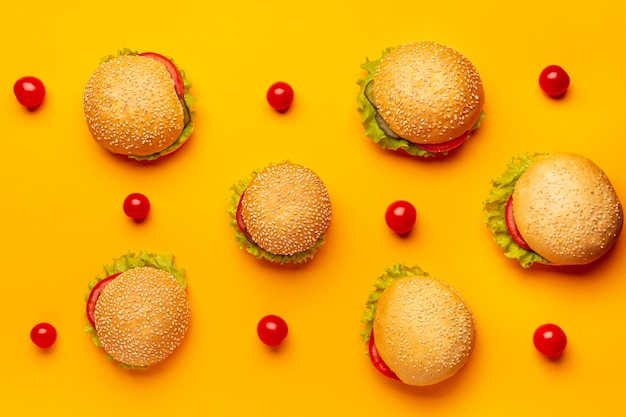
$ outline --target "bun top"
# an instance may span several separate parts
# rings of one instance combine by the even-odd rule
[[[104,289],[97,300],[94,315],[96,333],[105,351],[116,361],[130,366],[143,367],[158,363],[171,354],[180,344],[187,333],[190,314],[190,307],[185,290],[175,277],[167,272],[153,267],[139,267],[124,272],[110,282]]]
[[[314,246],[317,241],[328,229],[332,213],[330,200],[326,187],[318,175],[308,168],[301,165],[290,163],[282,163],[269,166],[257,174],[246,188],[241,198],[241,215],[250,239],[264,250],[277,255],[292,255],[306,250]]]
[[[184,109],[175,91],[174,82],[164,65],[154,59],[137,55],[121,55],[102,63],[91,76],[84,90],[84,111],[88,127],[95,140],[103,147],[116,154],[144,156],[163,151],[177,140],[184,127]]]
[[[379,114],[393,131],[401,137],[416,144],[439,144],[458,138],[473,127],[479,119],[484,103],[484,89],[479,75],[473,64],[463,55],[450,47],[431,42],[421,42],[402,45],[393,49],[383,57],[375,74],[372,94]]]
[[[431,385],[444,380],[455,374],[467,362],[474,347],[476,329],[474,317],[470,308],[458,293],[446,283],[433,277],[419,276],[409,276],[398,279],[385,289],[377,303],[373,326],[375,344],[379,354],[386,364],[398,377],[404,383],[417,386]]]
[[[584,156],[570,153],[554,153],[546,156],[530,165],[517,181],[513,195],[513,214],[519,232],[530,247],[537,253],[556,265],[578,265],[587,264],[600,258],[613,246],[621,231],[623,224],[623,209],[613,186],[601,168]]]

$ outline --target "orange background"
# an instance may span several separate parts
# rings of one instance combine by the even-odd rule
[[[605,170],[623,201],[626,197],[621,126],[626,85],[623,75],[625,6],[614,1],[414,2],[406,1],[226,2],[210,6],[204,2],[120,1],[75,3],[38,1],[5,4],[0,23],[4,65],[0,66],[0,110],[3,134],[2,189],[2,287],[0,301],[2,377],[0,381],[0,415],[180,415],[259,416],[432,415],[618,415],[622,412],[625,334],[623,330],[626,246],[622,241],[597,266],[575,270],[537,267],[526,270],[503,256],[483,222],[482,203],[489,194],[490,180],[500,175],[511,157],[522,152],[572,151],[587,155]],[[357,79],[365,74],[359,66],[368,57],[375,60],[387,46],[428,39],[453,46],[471,59],[480,72],[487,96],[483,126],[460,150],[444,160],[428,162],[383,151],[365,137],[356,108]],[[376,277],[395,262],[417,265],[454,286],[473,308],[479,330],[471,362],[451,380],[429,388],[408,387],[380,376],[369,364],[359,335],[366,298]],[[148,165],[109,155],[91,139],[82,115],[82,88],[102,57],[125,47],[171,55],[192,81],[197,121],[194,137],[174,155]],[[178,351],[160,366],[143,373],[117,368],[84,332],[84,299],[88,282],[116,256],[140,250],[174,254],[178,265],[186,269],[192,312],[191,332]],[[333,204],[333,217],[326,244],[313,261],[301,266],[280,266],[257,260],[237,248],[226,211],[231,185],[257,168],[286,158],[311,167],[325,181]],[[544,322],[556,322],[566,331],[569,343],[565,354],[555,362],[542,357],[532,346],[533,329]],[[394,235],[383,222],[386,205],[399,198],[411,201],[419,212],[416,227],[406,239]],[[25,74],[42,78],[48,91],[44,104],[32,113],[20,107],[12,93],[13,82]],[[287,341],[277,350],[263,346],[256,336],[256,322],[265,314],[280,314],[291,326]],[[537,75],[550,63],[566,68],[573,83],[563,100],[550,99],[539,90]],[[278,79],[291,83],[296,95],[292,109],[281,115],[266,105],[265,90]],[[121,202],[131,191],[147,194],[153,206],[148,220],[138,225],[123,215]],[[55,325],[60,336],[49,351],[40,351],[29,339],[30,327],[43,320]]]

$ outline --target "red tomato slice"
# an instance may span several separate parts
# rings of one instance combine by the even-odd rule
[[[121,273],[116,273],[105,278],[98,282],[92,289],[88,298],[86,309],[87,318],[94,329],[95,329],[95,321],[94,314],[97,300],[100,295],[104,289],[113,279],[117,277]]]
[[[399,380],[397,376],[387,365],[380,356],[374,342],[374,335],[373,330],[371,331],[368,346],[369,357],[373,365],[380,373],[389,378]]]
[[[509,233],[514,242],[526,250],[533,251],[523,238],[520,233],[517,227],[514,219],[513,210],[513,196],[511,195],[507,201],[505,208],[505,213],[506,225]]]
[[[238,227],[243,234],[245,235],[248,240],[250,240],[243,218],[241,211],[243,196],[244,193],[242,192],[241,198],[240,198],[236,212],[236,219]]]
[[[164,56],[153,52],[145,52],[138,55],[151,58],[156,60],[160,62],[165,66],[174,82],[177,95],[184,98],[184,83],[181,75],[177,67],[171,60]]]
[[[463,144],[469,136],[469,131],[459,137],[455,139],[443,143],[437,144],[417,144],[415,145],[429,152],[440,153],[450,151],[457,148]]]

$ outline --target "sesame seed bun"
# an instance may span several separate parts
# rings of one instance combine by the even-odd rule
[[[154,267],[138,267],[122,273],[110,282],[104,289],[97,300],[94,314],[96,333],[105,351],[116,361],[134,367],[145,367],[156,364],[170,355],[180,344],[187,333],[190,314],[190,307],[185,290],[172,274]]]
[[[175,91],[174,82],[165,66],[152,58],[136,55],[120,55],[100,64],[88,81],[84,90],[84,111],[88,127],[95,140],[104,148],[115,154],[145,156],[159,153],[175,143],[183,131],[185,115],[183,105]]]
[[[474,317],[470,308],[460,295],[444,281],[428,276],[407,276],[398,279],[385,289],[377,303],[373,326],[374,339],[379,355],[400,380],[408,385],[423,386],[435,384],[452,376],[467,363],[474,346],[476,329]]]
[[[478,122],[484,103],[484,90],[479,74],[473,64],[461,53],[447,46],[432,42],[419,42],[404,44],[394,48],[382,58],[374,77],[372,93],[378,112],[390,129],[402,138],[416,144],[441,144],[458,138],[470,130]]]
[[[518,179],[513,195],[513,215],[520,234],[532,250],[556,265],[581,265],[590,263],[602,257],[615,243],[623,227],[623,209],[615,190],[608,178],[599,166],[584,156],[570,153],[552,153],[532,163]]]
[[[285,255],[289,256],[306,251],[314,246],[318,240],[325,234],[330,224],[332,213],[330,199],[325,185],[317,174],[305,166],[291,163],[282,163],[272,165],[260,171],[245,188],[240,203],[241,217],[245,226],[247,237],[262,249],[275,255]]]

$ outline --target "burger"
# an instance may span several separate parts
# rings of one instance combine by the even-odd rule
[[[471,309],[461,296],[447,283],[431,276],[418,266],[409,267],[402,264],[396,264],[378,278],[368,299],[364,319],[365,329],[362,333],[369,357],[375,368],[385,376],[413,386],[427,386],[439,383],[453,376],[468,362],[474,347],[476,331],[475,320]]]
[[[97,143],[114,154],[120,154],[136,160],[153,160],[175,151],[189,139],[194,129],[194,113],[192,106],[195,100],[189,92],[191,85],[184,72],[171,58],[152,52],[138,53],[125,48],[117,54],[104,57],[100,64],[90,77],[84,89],[83,100],[85,117],[89,131]]]
[[[255,171],[247,178],[241,180],[232,186],[232,194],[228,211],[231,218],[231,224],[235,231],[235,238],[241,248],[258,258],[278,263],[299,263],[312,259],[317,251],[324,243],[326,233],[331,221],[332,213],[331,202],[325,185],[318,175],[307,167],[289,162],[281,162]]]
[[[411,155],[429,157],[447,153],[463,144],[474,130],[479,127],[483,118],[484,92],[481,79],[475,66],[461,53],[450,47],[433,42],[424,41],[405,44],[384,50],[381,58],[373,61],[367,60],[361,66],[368,74],[358,81],[360,88],[357,101],[366,135],[383,148],[394,151],[402,150]]]
[[[86,331],[91,335],[96,346],[102,347],[110,359],[118,363],[121,367],[135,369],[145,369],[162,361],[175,351],[187,334],[190,315],[190,305],[187,297],[184,270],[177,268],[171,255],[158,255],[143,251],[136,255],[131,252],[114,260],[112,264],[103,266],[106,273],[90,283],[86,307],[87,326]]]
[[[621,232],[623,224],[623,208],[612,184],[601,168],[585,156],[560,151],[560,153],[525,153],[511,159],[505,172],[497,179],[493,181],[490,195],[483,205],[486,216],[486,224],[491,230],[495,241],[502,249],[507,257],[517,259],[522,267],[527,268],[535,263],[555,265],[586,265],[599,259],[612,248]]]

